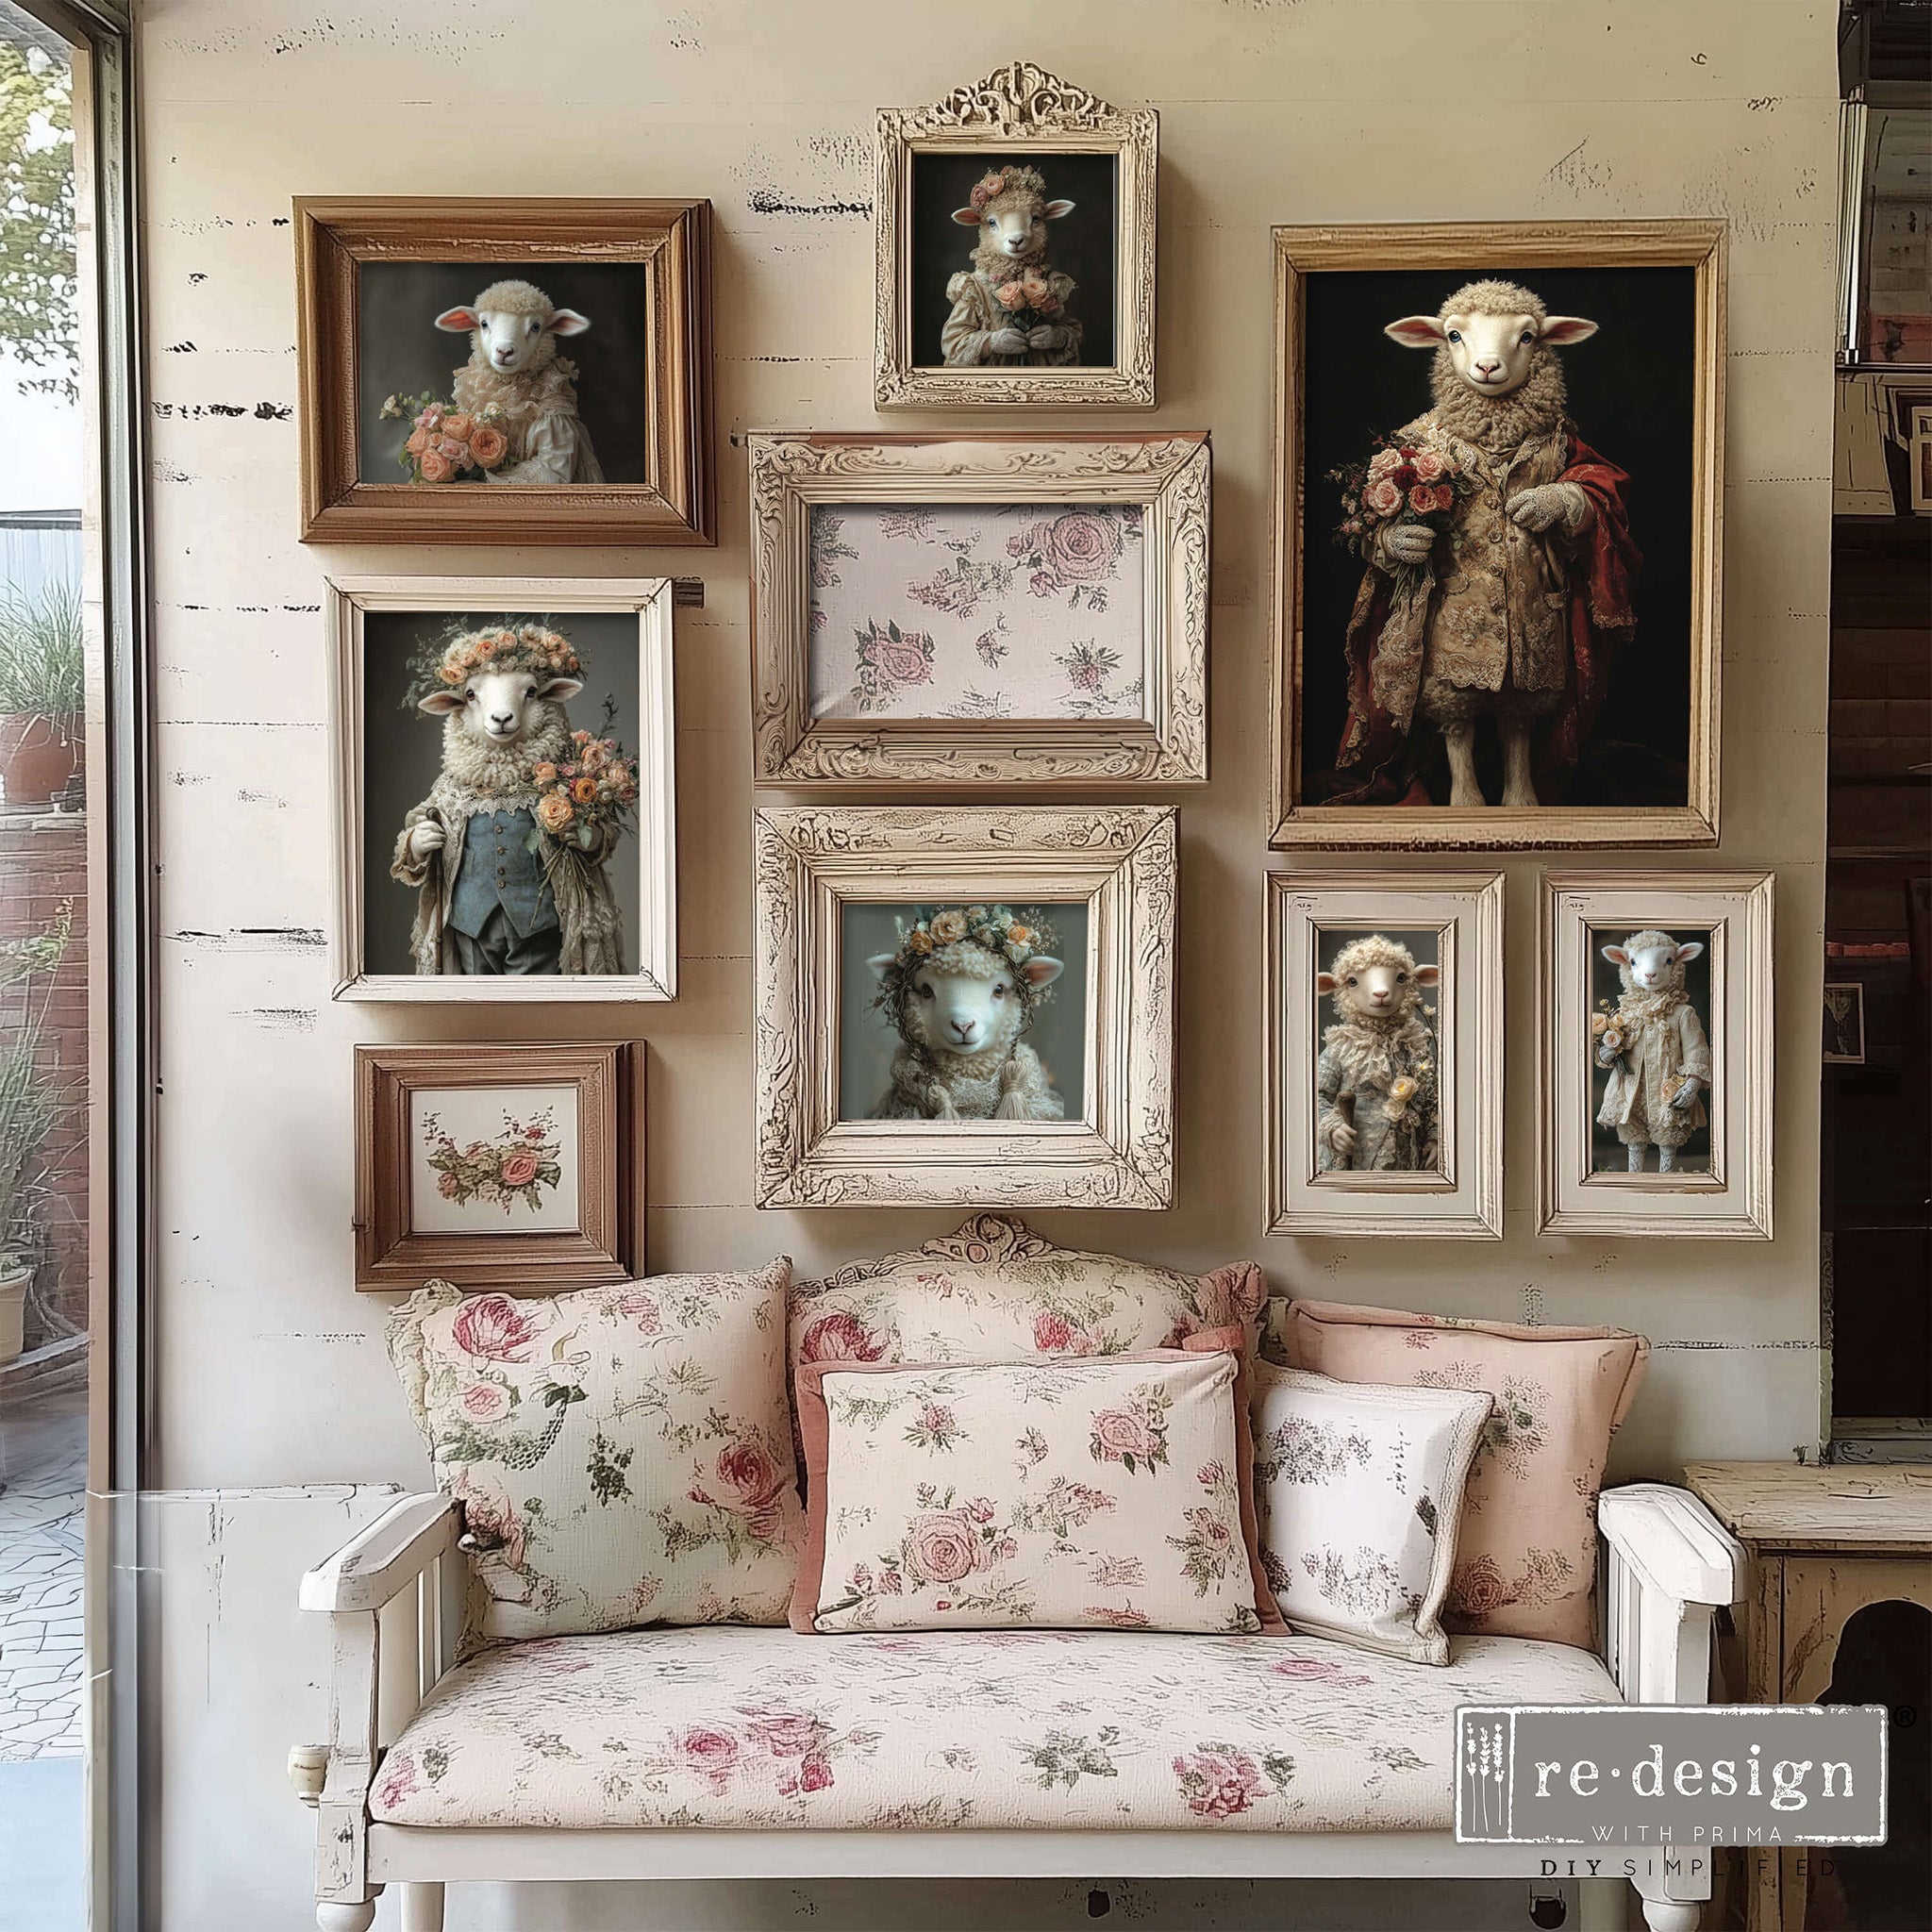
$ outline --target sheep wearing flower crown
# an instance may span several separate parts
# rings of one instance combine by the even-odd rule
[[[891,1063],[890,1089],[872,1111],[872,1118],[893,1120],[1058,1120],[1066,1110],[1037,1052],[1020,1041],[1064,965],[1045,951],[1055,938],[1036,914],[1022,918],[1005,906],[974,906],[917,912],[911,923],[900,922],[898,949],[874,956],[867,962],[880,982],[874,1002],[893,1024],[902,1042]]]

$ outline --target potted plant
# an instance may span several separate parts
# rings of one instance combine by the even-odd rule
[[[41,1242],[36,1209],[45,1191],[45,1171],[42,1157],[47,1140],[71,1104],[58,1068],[47,1066],[42,1051],[48,1005],[71,933],[73,908],[67,905],[44,931],[0,945],[0,992],[18,984],[24,991],[20,1023],[0,1032],[0,1363],[19,1356],[24,1346],[26,1300],[38,1269]],[[35,979],[42,988],[36,998]]]
[[[83,612],[78,587],[57,577],[31,593],[11,590],[0,594],[0,780],[8,805],[45,805],[67,788],[81,761],[84,698]]]

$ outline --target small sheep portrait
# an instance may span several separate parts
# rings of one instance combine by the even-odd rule
[[[1038,912],[1017,913],[1006,906],[974,906],[916,910],[910,920],[898,921],[899,945],[866,961],[877,983],[873,1003],[897,1036],[887,1090],[871,1110],[871,1118],[888,1120],[1060,1120],[1066,1106],[1039,1053],[1023,1040],[1063,971],[1063,961],[1049,951],[1058,938]]]
[[[1336,1021],[1324,1031],[1317,1065],[1315,1138],[1318,1172],[1427,1172],[1441,1165],[1439,1057],[1433,1007],[1424,1005],[1422,994],[1440,986],[1440,967],[1418,962],[1409,947],[1379,933],[1352,939],[1338,951],[1329,969],[1316,974],[1316,993],[1332,1002]]]
[[[1074,279],[1049,264],[1049,225],[1063,219],[1075,208],[1072,199],[1049,197],[1045,176],[1035,167],[1011,163],[990,171],[972,189],[969,204],[951,212],[952,222],[975,233],[970,269],[951,275],[945,291],[951,308],[941,338],[942,362],[948,368],[1069,367],[1081,361],[1083,329],[1072,310]]]
[[[1645,928],[1601,948],[1602,958],[1617,968],[1622,991],[1614,1008],[1604,1000],[1592,1016],[1591,1050],[1595,1070],[1607,1075],[1596,1120],[1624,1144],[1625,1169],[1634,1174],[1645,1172],[1648,1148],[1657,1147],[1658,1174],[1678,1172],[1688,1143],[1709,1121],[1704,1099],[1711,1085],[1712,1059],[1705,1026],[1688,989],[1685,969],[1707,951],[1705,941],[1678,939],[1660,929]]]
[[[584,690],[582,662],[570,640],[545,624],[510,621],[455,630],[432,641],[418,658],[409,700],[424,717],[441,720],[441,765],[427,796],[407,812],[391,858],[390,876],[418,895],[409,948],[418,974],[602,974],[623,973],[623,924],[608,868],[637,798],[636,765],[612,740],[572,726],[567,703]]]

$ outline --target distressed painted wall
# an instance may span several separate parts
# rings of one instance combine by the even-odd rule
[[[157,1400],[160,1479],[175,1487],[421,1480],[425,1467],[379,1346],[380,1307],[350,1290],[350,1043],[465,1037],[463,1017],[330,1005],[326,666],[319,608],[325,570],[703,572],[708,607],[678,618],[682,996],[671,1007],[504,1015],[490,1026],[519,1037],[627,1029],[652,1043],[651,1237],[654,1268],[752,1263],[784,1248],[808,1271],[947,1228],[950,1213],[769,1215],[752,1211],[747,619],[743,430],[871,425],[870,115],[878,103],[919,103],[1024,54],[1121,103],[1162,110],[1158,424],[1212,430],[1216,466],[1212,786],[1184,797],[1178,1206],[1167,1215],[1040,1216],[1054,1237],[1202,1265],[1254,1252],[1277,1288],[1467,1313],[1627,1323],[1658,1341],[1651,1380],[1619,1444],[1620,1472],[1665,1475],[1689,1456],[1786,1456],[1817,1441],[1817,1024],[1823,862],[1836,87],[1827,0],[1585,0],[1537,8],[1497,0],[1060,0],[1024,22],[931,0],[698,0],[668,15],[618,1],[344,0],[150,0],[144,25],[157,561],[164,1082]],[[1725,578],[1724,846],[1682,864],[1778,870],[1777,1240],[1774,1244],[1543,1241],[1532,1230],[1535,861],[1509,871],[1508,1235],[1500,1245],[1261,1241],[1259,1150],[1266,724],[1271,223],[1696,215],[1732,223]],[[716,552],[307,549],[297,544],[291,195],[320,192],[708,194],[717,208],[717,383],[723,540]],[[223,1637],[269,1695],[282,1628],[250,1624]],[[225,1838],[234,1819],[205,1785],[170,1829]],[[290,1685],[290,1736],[316,1728],[316,1691]]]

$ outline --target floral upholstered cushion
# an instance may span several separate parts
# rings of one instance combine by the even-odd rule
[[[1256,1560],[1240,1331],[1219,1330],[1220,1352],[1160,1351],[1124,1357],[969,1365],[814,1364],[798,1372],[797,1391],[811,1513],[791,1620],[801,1633],[943,1627],[1108,1627],[1248,1632],[1282,1627]]]
[[[856,1263],[824,1279],[796,1286],[791,1307],[791,1346],[794,1366],[821,1362],[999,1362],[1038,1355],[1106,1356],[1176,1345],[1199,1330],[1239,1325],[1251,1341],[1266,1290],[1258,1267],[1240,1262],[1201,1277],[1115,1257],[1059,1249],[1014,1218],[986,1213],[915,1250]]]
[[[391,1314],[388,1343],[418,1424],[429,1444],[440,1487],[463,1505],[465,1548],[485,1598],[475,1628],[486,1638],[528,1638],[660,1623],[783,1623],[803,1524],[787,1406],[782,1330],[791,1263],[781,1258],[758,1274],[667,1275],[554,1297],[465,1296],[445,1283],[429,1284]]]
[[[1253,1425],[1261,1557],[1280,1611],[1293,1628],[1433,1665],[1446,1664],[1449,1644],[1438,1619],[1449,1585],[1467,1477],[1492,1405],[1486,1392],[1353,1384],[1258,1361],[1254,1367]]]
[[[497,1647],[458,1667],[437,1686],[385,1756],[369,1801],[376,1822],[437,1827],[990,1830],[1447,1831],[1451,1823],[1455,1708],[1460,1704],[1617,1704],[1617,1688],[1596,1655],[1566,1646],[1497,1638],[1456,1639],[1447,1668],[1435,1671],[1317,1639],[1191,1636],[1147,1632],[958,1631],[852,1635],[836,1641],[804,1642],[788,1631],[723,1627],[647,1630]]]
[[[1595,1507],[1611,1437],[1641,1384],[1649,1353],[1646,1339],[1620,1329],[1526,1325],[1455,1319],[1298,1300],[1287,1309],[1282,1335],[1291,1365],[1345,1380],[1488,1392],[1495,1401],[1468,1484],[1444,1622],[1449,1629],[1516,1635],[1588,1646],[1594,1641]]]

